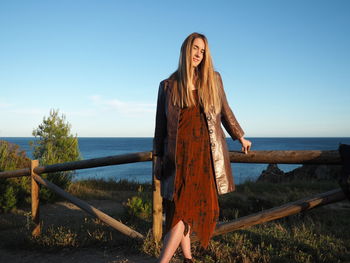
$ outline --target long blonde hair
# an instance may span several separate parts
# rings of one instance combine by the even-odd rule
[[[178,69],[171,76],[175,81],[172,94],[172,100],[173,104],[178,106],[181,108],[193,106],[195,103],[194,97],[192,91],[194,74],[197,74],[197,79],[195,84],[198,88],[199,102],[207,114],[211,109],[219,113],[221,106],[221,101],[219,89],[220,82],[214,71],[212,60],[209,49],[207,38],[203,34],[195,33],[191,33],[184,41],[181,47]],[[203,40],[205,45],[205,49],[201,63],[195,68],[191,66],[191,55],[193,43],[196,38],[199,38]]]

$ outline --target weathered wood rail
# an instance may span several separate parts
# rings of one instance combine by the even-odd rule
[[[11,171],[0,172],[0,179],[28,176],[32,176],[32,216],[35,226],[32,233],[34,235],[40,235],[39,204],[39,188],[38,183],[47,187],[56,193],[79,207],[91,215],[96,217],[120,232],[132,238],[143,239],[143,235],[125,225],[82,200],[71,195],[52,183],[40,177],[40,174],[47,173],[91,168],[112,165],[149,161],[155,161],[155,157],[152,156],[152,152],[141,152],[135,153],[98,158],[57,164],[45,166],[39,166],[38,161],[33,160],[30,168]],[[294,214],[327,204],[340,201],[346,199],[344,194],[339,188],[331,191],[293,202],[274,208],[250,215],[225,223],[219,223],[216,228],[214,235],[218,235],[245,228]],[[230,161],[240,163],[264,163],[293,164],[316,164],[341,165],[341,160],[338,151],[324,151],[252,151],[248,154],[244,154],[240,152],[230,152]],[[153,176],[153,234],[156,242],[160,241],[162,234],[162,199],[160,195],[160,181]],[[197,239],[193,236],[192,241]]]
[[[34,172],[37,174],[66,171],[81,169],[93,168],[106,166],[113,165],[124,164],[137,162],[152,161],[152,152],[139,152],[137,153],[126,154],[120,155],[110,156],[70,162],[60,163],[52,165],[43,166],[39,166],[34,168]],[[30,176],[31,172],[30,168],[26,168],[13,171],[0,172],[0,178],[10,178],[15,177]]]
[[[229,152],[230,157],[230,161],[236,163],[264,163],[271,164],[269,163],[288,164],[318,164],[337,165],[341,165],[341,159],[338,151],[332,150],[328,151],[314,150],[300,150],[296,151],[250,151],[248,155],[241,152],[233,151]]]
[[[309,210],[318,207],[328,204],[344,200],[346,198],[345,195],[341,189],[336,189],[323,193],[319,194],[299,200],[285,204],[281,206],[273,208],[256,213],[246,216],[237,219],[229,222],[221,223],[217,224],[216,228],[213,234],[215,236],[223,234],[237,230],[247,228],[251,226],[282,218],[288,216]],[[192,239],[192,241],[197,241],[197,237],[195,235]]]

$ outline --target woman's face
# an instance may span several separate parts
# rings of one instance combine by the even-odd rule
[[[205,49],[205,45],[204,41],[200,38],[196,38],[193,43],[192,45],[191,58],[191,62],[193,67],[197,67],[201,62],[203,60]]]

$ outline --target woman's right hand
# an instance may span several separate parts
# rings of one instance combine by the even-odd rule
[[[251,141],[248,140],[243,137],[242,136],[239,140],[242,145],[242,153],[243,151],[246,155],[248,152],[248,150],[249,152],[252,144]]]

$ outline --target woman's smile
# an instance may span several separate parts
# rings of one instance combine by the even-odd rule
[[[197,67],[201,62],[203,60],[205,49],[205,45],[204,41],[200,38],[196,38],[193,43],[191,53],[192,61],[192,65],[193,67]]]

